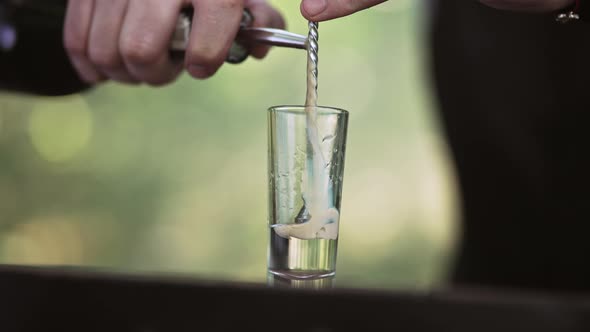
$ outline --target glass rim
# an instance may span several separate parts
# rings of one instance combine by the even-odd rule
[[[268,108],[268,112],[273,113],[301,114],[305,114],[306,106],[302,105],[279,105]],[[327,115],[348,115],[349,113],[348,111],[340,108],[334,107],[317,105],[318,114]]]

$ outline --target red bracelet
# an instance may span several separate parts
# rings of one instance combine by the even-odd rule
[[[580,19],[580,12],[582,8],[582,0],[575,0],[575,4],[571,7],[572,9],[565,13],[561,13],[557,16],[556,20],[561,23],[568,23],[574,21],[579,21]]]

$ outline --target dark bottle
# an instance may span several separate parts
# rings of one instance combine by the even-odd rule
[[[10,91],[41,95],[67,95],[88,89],[89,85],[80,80],[77,74],[71,65],[64,49],[62,40],[65,9],[67,4],[67,0],[0,0],[0,89]]]

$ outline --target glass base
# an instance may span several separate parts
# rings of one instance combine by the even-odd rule
[[[268,270],[267,282],[268,286],[278,288],[288,288],[311,289],[330,289],[334,287],[335,283],[335,272],[320,274],[313,273],[313,275],[309,274],[302,278],[302,274],[290,272],[288,273],[273,271]],[[293,277],[294,274],[297,277]]]
[[[309,280],[326,278],[335,276],[335,271],[315,271],[293,270],[277,270],[269,269],[268,272],[278,277],[295,280]]]

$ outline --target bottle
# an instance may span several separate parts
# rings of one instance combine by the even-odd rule
[[[0,2],[0,74],[0,89],[15,92],[40,95],[64,95],[84,91],[90,86],[81,80],[71,65],[63,46],[62,37],[63,25],[67,0],[6,0]]]

